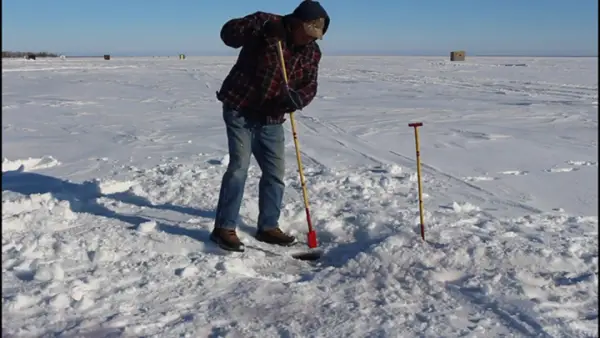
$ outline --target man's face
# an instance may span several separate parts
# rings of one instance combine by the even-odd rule
[[[324,19],[319,19],[309,22],[302,22],[297,20],[293,21],[292,25],[293,39],[295,44],[300,45],[305,45],[323,36]]]

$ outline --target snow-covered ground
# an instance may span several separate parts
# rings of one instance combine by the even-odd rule
[[[444,57],[323,57],[319,93],[312,106],[296,116],[313,218],[325,256],[317,264],[290,259],[283,250],[257,243],[252,237],[257,211],[257,189],[260,170],[253,164],[247,186],[239,234],[249,247],[246,253],[224,253],[209,242],[220,181],[227,162],[225,137],[220,105],[214,96],[235,58],[149,58],[4,60],[2,66],[2,336],[31,337],[45,334],[96,337],[119,333],[124,336],[193,337],[597,337],[598,323],[598,105],[597,58],[470,58],[464,63],[451,63]],[[288,157],[283,227],[305,238],[306,225],[292,138],[286,121]],[[426,242],[420,240],[414,133],[408,122],[424,122],[420,132],[424,195]]]

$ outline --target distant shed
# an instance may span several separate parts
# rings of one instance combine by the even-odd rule
[[[35,54],[27,54],[25,57],[25,59],[30,60],[36,60],[36,58]]]
[[[110,60],[110,55],[107,54],[103,56],[104,58],[104,60]]]
[[[465,61],[466,52],[464,51],[452,51],[450,54],[450,61]]]

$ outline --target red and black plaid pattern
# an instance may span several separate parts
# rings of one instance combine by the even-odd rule
[[[281,95],[285,95],[285,83],[283,78],[275,39],[263,39],[261,29],[267,20],[276,21],[283,19],[278,15],[261,12],[257,12],[245,17],[231,20],[224,25],[221,31],[221,38],[226,45],[235,48],[242,47],[237,61],[224,81],[220,90],[217,94],[217,98],[230,108],[249,113],[258,118],[266,124],[276,124],[285,122],[285,114],[293,111],[293,107],[286,107],[281,104]],[[317,90],[318,69],[321,56],[321,52],[318,45],[314,42],[302,47],[294,47],[283,40],[282,45],[289,87],[298,93],[302,101],[302,108],[306,107],[313,99]]]

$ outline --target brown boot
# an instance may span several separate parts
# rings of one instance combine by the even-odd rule
[[[223,249],[229,251],[244,252],[245,248],[244,244],[241,242],[236,233],[236,230],[232,229],[219,228],[215,228],[210,235],[210,239],[217,244]]]
[[[275,229],[264,230],[260,230],[256,232],[255,238],[259,241],[271,244],[279,245],[284,246],[289,246],[295,244],[296,238],[292,236],[286,234],[279,228],[273,228]]]

